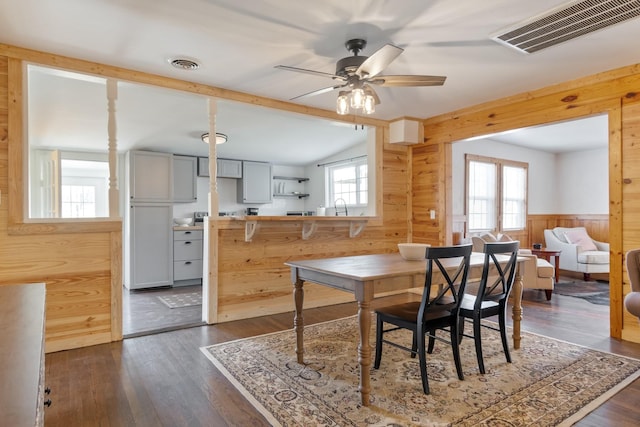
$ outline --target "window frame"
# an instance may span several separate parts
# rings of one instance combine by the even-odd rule
[[[484,156],[466,153],[465,156],[465,180],[464,211],[467,219],[466,224],[467,232],[472,233],[492,232],[497,233],[525,231],[527,227],[528,203],[528,170],[529,164],[526,162]],[[495,190],[495,204],[494,208],[495,214],[495,228],[491,229],[473,229],[470,227],[469,194],[469,167],[471,162],[486,163],[494,165],[496,169]],[[503,175],[504,167],[511,167],[524,169],[524,183],[523,218],[522,228],[504,228],[504,202]]]
[[[325,206],[334,206],[336,200],[340,199],[335,197],[335,181],[333,178],[333,174],[335,170],[342,169],[346,167],[353,167],[355,174],[355,191],[357,202],[355,203],[346,203],[346,206],[356,208],[364,208],[368,207],[369,201],[369,188],[368,181],[369,173],[368,156],[364,155],[356,159],[350,159],[345,161],[333,162],[330,164],[325,165]],[[367,175],[364,177],[358,176],[358,169],[363,166],[367,167]],[[362,197],[363,193],[366,197],[367,203],[362,203]],[[364,181],[367,188],[363,190],[361,186]]]

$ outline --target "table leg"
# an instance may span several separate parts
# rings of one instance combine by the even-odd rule
[[[358,301],[358,317],[360,333],[360,341],[358,347],[358,360],[360,367],[360,379],[359,390],[361,394],[361,399],[363,406],[369,406],[370,392],[370,380],[371,358],[371,347],[369,341],[371,322],[370,301]]]
[[[520,349],[521,333],[522,305],[522,296],[523,286],[522,277],[520,273],[520,264],[519,264],[513,286],[512,294],[513,296],[513,307],[512,311],[513,327],[513,335],[514,349]]]
[[[555,280],[557,284],[559,281],[559,255],[555,255],[555,261],[554,265],[555,269]]]
[[[304,364],[304,350],[303,337],[304,323],[302,310],[303,306],[304,293],[303,286],[304,281],[300,279],[296,279],[294,286],[294,292],[293,292],[295,308],[294,317],[294,329],[296,333],[296,347],[297,363]]]

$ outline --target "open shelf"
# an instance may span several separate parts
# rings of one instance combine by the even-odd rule
[[[279,176],[273,176],[273,179],[276,180],[293,180],[298,182],[299,183],[309,181],[309,178],[301,177],[297,177]]]
[[[296,197],[300,199],[309,196],[309,194],[303,193],[274,193],[273,196],[276,197]]]

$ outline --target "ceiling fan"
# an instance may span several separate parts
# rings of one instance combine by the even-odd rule
[[[375,112],[375,105],[380,103],[379,97],[371,85],[389,87],[440,86],[444,84],[446,77],[442,76],[414,75],[380,75],[383,70],[405,50],[391,44],[384,45],[370,56],[362,56],[358,55],[366,46],[367,42],[363,39],[350,39],[345,44],[348,51],[352,52],[354,56],[348,56],[337,61],[335,74],[283,65],[278,65],[274,68],[331,78],[339,83],[335,85],[317,90],[294,97],[292,100],[304,97],[317,95],[340,89],[336,110],[338,114],[349,114],[349,108],[361,109],[366,115]]]

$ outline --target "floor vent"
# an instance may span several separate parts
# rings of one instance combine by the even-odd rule
[[[636,17],[640,16],[640,0],[576,0],[542,14],[526,20],[491,36],[496,42],[506,45],[524,53],[533,53],[595,31],[600,30]]]

